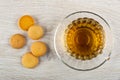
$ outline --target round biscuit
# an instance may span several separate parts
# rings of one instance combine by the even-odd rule
[[[31,48],[30,48],[33,55],[39,57],[45,55],[46,51],[47,53],[47,48],[45,43],[39,41],[37,42],[32,43]]]
[[[21,34],[14,34],[10,39],[10,45],[14,48],[18,49],[24,47],[25,43],[26,45],[26,40],[24,36]]]
[[[42,27],[37,25],[34,25],[30,27],[28,31],[28,35],[31,39],[36,40],[40,39],[43,35],[44,33],[43,28]]]
[[[29,68],[33,68],[37,66],[39,62],[39,61],[38,57],[36,57],[30,52],[25,53],[22,57],[22,61],[21,62],[24,67]]]

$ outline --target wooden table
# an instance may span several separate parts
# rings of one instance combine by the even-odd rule
[[[0,0],[0,80],[120,80],[120,37],[119,39],[120,33],[120,1],[118,0]],[[114,42],[112,52],[111,59],[102,66],[101,67],[91,71],[84,71],[86,72],[73,70],[64,65],[58,58],[54,50],[53,43],[53,38],[57,25],[63,18],[64,17],[70,13],[77,11],[82,11],[80,10],[85,10],[94,12],[100,15],[107,20],[111,27],[111,28],[113,35],[113,40]],[[23,14],[28,14],[33,16],[36,20],[36,24],[39,24],[44,27],[45,31],[45,36],[39,41],[43,41],[47,43],[49,47],[49,51],[45,56],[40,58],[40,63],[36,68],[32,69],[27,69],[21,66],[21,56],[26,52],[30,51],[30,46],[33,41],[34,43],[34,40],[29,39],[27,35],[27,32],[20,30],[17,25],[17,22],[20,16],[25,15]],[[17,50],[10,47],[9,43],[9,39],[11,35],[15,34],[16,33],[20,33],[26,36],[27,38],[27,43],[25,47],[21,49]]]

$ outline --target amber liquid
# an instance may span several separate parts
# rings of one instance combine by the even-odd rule
[[[76,20],[75,20],[69,24],[66,30],[65,31],[65,43],[67,50],[70,54],[72,56],[77,59],[86,60],[87,60],[91,59],[95,57],[99,54],[102,53],[102,49],[104,48],[104,44],[105,40],[103,39],[105,39],[103,27],[95,20],[94,19],[83,17],[85,18],[80,18]]]

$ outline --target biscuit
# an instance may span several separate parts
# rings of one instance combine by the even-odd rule
[[[14,48],[18,49],[23,47],[26,43],[26,40],[24,36],[20,34],[14,34],[10,39],[10,45]]]
[[[30,48],[33,55],[39,57],[45,55],[46,51],[47,53],[47,48],[45,44],[45,43],[39,41],[37,42],[32,43],[32,44]]]
[[[20,28],[25,31],[29,31],[28,30],[33,24],[34,26],[34,19],[29,15],[25,15],[20,18],[18,23]]]
[[[40,39],[43,35],[44,33],[43,28],[42,27],[37,25],[34,25],[30,27],[28,31],[28,35],[31,39],[36,40]]]
[[[22,62],[21,62],[24,67],[29,68],[33,68],[37,66],[39,62],[39,61],[38,57],[36,57],[30,52],[25,53],[22,57]]]

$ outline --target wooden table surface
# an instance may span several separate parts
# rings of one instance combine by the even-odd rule
[[[120,31],[120,0],[0,0],[0,80],[120,80],[120,37],[119,39]],[[55,53],[53,45],[53,38],[57,25],[63,18],[64,17],[70,13],[77,11],[81,11],[81,10],[94,12],[100,15],[107,20],[111,27],[113,38],[114,43],[113,45],[112,54],[110,60],[107,62],[102,66],[94,70],[90,71],[84,71],[86,72],[73,70],[64,65],[58,58]],[[32,69],[28,69],[21,66],[21,56],[26,52],[30,51],[30,46],[33,41],[34,43],[34,40],[29,39],[27,36],[27,32],[20,30],[17,25],[17,22],[20,16],[25,15],[23,14],[28,14],[33,16],[36,20],[36,24],[40,24],[45,30],[45,36],[39,41],[43,41],[47,43],[49,47],[49,52],[44,56],[40,58],[40,63],[36,68]],[[11,35],[15,34],[16,33],[20,33],[26,36],[27,38],[27,43],[25,47],[21,49],[17,50],[10,47],[9,43],[9,39]]]

